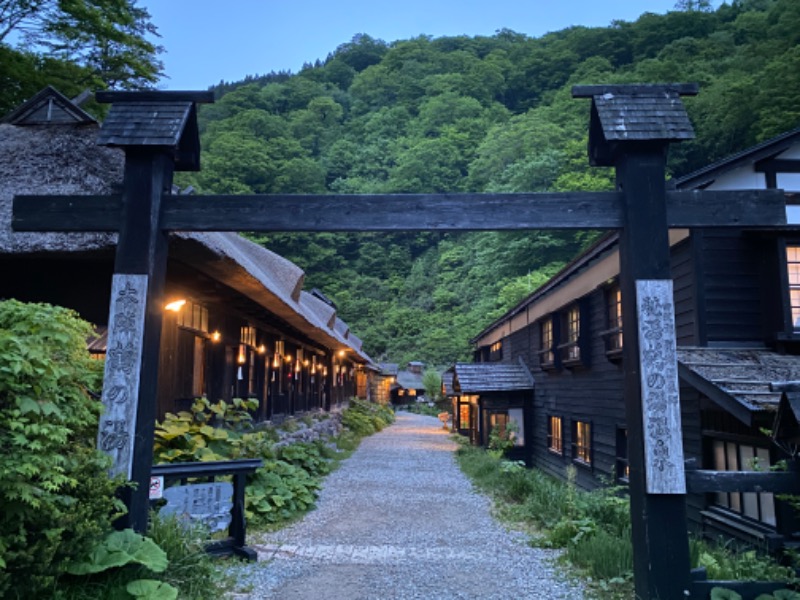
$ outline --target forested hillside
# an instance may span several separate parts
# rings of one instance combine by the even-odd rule
[[[712,11],[707,1],[680,0],[675,11],[665,15],[644,14],[634,22],[614,22],[603,28],[573,27],[534,39],[506,28],[489,37],[427,37],[387,42],[362,34],[332,50],[327,59],[305,67],[297,74],[279,73],[216,85],[217,103],[200,109],[204,170],[178,179],[203,193],[366,193],[602,190],[612,186],[612,172],[587,167],[586,142],[589,103],[569,96],[573,84],[639,82],[692,81],[700,83],[701,95],[685,100],[697,133],[696,141],[673,146],[669,164],[672,174],[679,176],[776,134],[800,126],[800,3],[796,0],[735,0]],[[413,359],[441,365],[469,356],[469,338],[548,278],[593,239],[594,233],[503,233],[355,235],[343,234],[257,236],[257,240],[299,264],[307,272],[307,287],[318,287],[338,304],[341,315],[363,339],[372,357],[400,362]],[[104,45],[117,50],[121,60],[110,61],[89,42],[79,61],[65,52],[47,57],[7,46],[0,36],[0,108],[8,109],[49,82],[71,96],[94,82],[96,87],[143,87],[159,75],[158,47],[141,48],[143,32],[153,29],[146,11],[137,11],[125,36]],[[40,46],[73,36],[77,17],[68,13],[49,23],[30,15],[41,31]],[[134,11],[131,0],[92,0],[91,6],[122,5]]]
[[[360,193],[602,190],[611,187],[611,172],[588,167],[585,150],[589,103],[570,98],[571,85],[582,83],[697,81],[702,94],[686,101],[698,140],[675,147],[669,165],[677,176],[800,124],[800,4],[795,0],[743,0],[712,10],[692,1],[666,15],[644,14],[636,22],[615,22],[604,28],[573,27],[534,39],[505,29],[490,37],[424,37],[388,43],[362,34],[336,48],[324,62],[308,65],[297,75],[283,73],[217,86],[218,102],[201,110],[204,170],[182,181],[206,193]],[[595,236],[590,232],[353,235],[343,234],[258,236],[258,240],[305,268],[308,285],[319,287],[339,305],[341,315],[364,340],[372,357],[400,361],[416,359],[439,365],[469,356],[469,338],[553,274]]]

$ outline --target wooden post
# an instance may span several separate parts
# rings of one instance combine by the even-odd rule
[[[123,200],[123,216],[117,248],[109,320],[109,332],[102,399],[104,406],[98,437],[98,446],[113,457],[112,475],[124,474],[136,487],[125,487],[122,493],[129,512],[117,524],[144,533],[147,529],[150,472],[152,464],[159,353],[163,308],[163,298],[167,253],[167,235],[159,226],[160,206],[163,193],[172,183],[173,159],[165,153],[159,151],[127,150],[126,155]]]
[[[669,298],[654,294],[657,303],[672,305],[670,259],[664,184],[666,143],[628,144],[616,163],[617,187],[624,195],[624,226],[620,234],[620,259],[624,344],[623,349],[624,379],[630,472],[630,490],[636,597],[642,599],[676,599],[690,597],[690,568],[686,514],[679,399],[677,386],[674,327],[658,327],[653,331],[658,337],[657,355],[645,354],[647,341],[638,334],[646,327],[644,312],[639,314],[641,304],[639,296],[647,290],[642,281],[668,282]],[[656,388],[661,395],[656,398],[650,396]]]

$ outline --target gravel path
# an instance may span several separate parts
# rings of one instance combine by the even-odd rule
[[[296,524],[278,532],[250,537],[247,542],[259,552],[259,562],[231,568],[238,583],[231,598],[296,600],[437,599],[583,599],[581,585],[562,576],[560,567],[554,563],[555,551],[527,547],[524,536],[507,531],[490,517],[490,501],[474,491],[454,460],[455,445],[436,418],[400,412],[394,425],[362,441],[358,450],[326,479],[316,509]]]

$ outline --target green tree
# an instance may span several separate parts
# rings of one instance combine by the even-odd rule
[[[148,11],[138,6],[135,0],[0,0],[0,43],[7,43],[15,33],[18,46],[44,51],[58,59],[80,65],[87,69],[87,76],[81,83],[86,86],[128,89],[138,89],[151,86],[161,78],[163,66],[157,56],[163,49],[148,40],[146,36],[157,36],[157,28],[151,23]]]

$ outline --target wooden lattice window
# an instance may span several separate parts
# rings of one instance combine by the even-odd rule
[[[572,434],[572,458],[576,461],[588,465],[592,464],[592,450],[591,423],[583,421],[573,421]]]
[[[742,444],[731,441],[712,440],[714,469],[720,471],[769,471],[771,463],[769,450],[746,444]],[[772,526],[776,526],[776,519],[774,497],[772,493],[738,492],[717,492],[716,497],[716,504],[749,518]]]
[[[188,301],[177,312],[177,324],[182,327],[205,333],[209,333],[208,318],[208,309],[200,304]]]
[[[621,292],[619,284],[615,284],[607,290],[606,297],[607,331],[603,332],[606,350],[609,355],[619,354],[622,349],[623,345],[622,305],[621,300]]]
[[[564,314],[563,321],[563,330],[562,328],[564,343],[558,346],[561,352],[562,359],[567,362],[573,362],[580,361],[581,357],[581,352],[579,343],[581,331],[581,313],[579,305],[575,303],[568,308]]]
[[[800,329],[800,246],[787,246],[786,250],[787,266],[789,289],[789,296],[791,311],[792,326],[794,330]]]
[[[549,416],[548,421],[547,442],[549,450],[560,455],[563,454],[563,431],[562,418],[555,416]]]
[[[555,357],[553,350],[555,341],[554,336],[553,318],[550,315],[541,321],[540,326],[540,364],[545,367],[554,365]]]

